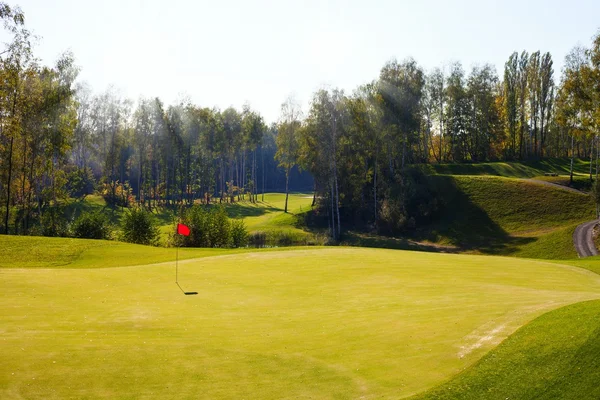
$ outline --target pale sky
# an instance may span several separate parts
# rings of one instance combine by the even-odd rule
[[[550,51],[553,57],[557,82],[565,54],[576,44],[588,46],[600,26],[600,0],[543,0],[379,1],[375,0],[319,1],[271,1],[235,0],[225,1],[135,0],[2,0],[12,5],[19,4],[25,14],[27,27],[41,38],[34,52],[46,64],[53,64],[60,53],[68,49],[72,50],[81,69],[79,80],[88,82],[96,94],[113,84],[126,96],[136,101],[140,96],[158,96],[167,104],[174,103],[183,93],[200,106],[225,108],[231,105],[240,108],[246,101],[270,122],[278,118],[281,103],[292,92],[306,109],[313,92],[324,86],[339,87],[350,93],[359,85],[375,79],[384,63],[394,57],[401,60],[412,55],[426,70],[453,61],[461,61],[467,71],[474,64],[492,63],[502,75],[503,65],[513,51]]]

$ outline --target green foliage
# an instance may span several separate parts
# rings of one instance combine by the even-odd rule
[[[96,211],[96,212],[83,213],[72,223],[72,235],[77,238],[98,239],[110,239],[112,234],[112,229],[109,218],[104,213]]]
[[[267,243],[267,233],[262,231],[254,231],[256,232],[252,232],[249,236],[249,244],[253,247],[260,248],[262,248],[266,247]]]
[[[95,182],[93,174],[91,169],[75,168],[70,172],[68,173],[66,185],[68,194],[73,198],[81,199],[93,193],[95,188]]]
[[[248,242],[248,234],[243,220],[236,220],[230,221],[225,207],[212,207],[208,209],[200,205],[196,205],[185,210],[181,218],[181,223],[187,225],[190,229],[190,236],[184,236],[176,235],[176,243],[181,246],[186,247],[211,247],[215,248],[242,247],[246,246]]]
[[[249,240],[249,235],[246,228],[244,221],[240,219],[235,219],[231,221],[231,247],[236,248],[247,247]]]
[[[142,208],[133,208],[126,211],[122,217],[121,224],[121,232],[120,239],[129,243],[151,245],[158,245],[160,233],[159,229],[152,215]]]
[[[420,169],[408,168],[396,176],[396,181],[388,188],[379,213],[377,222],[379,230],[386,233],[395,233],[413,230],[418,226],[431,222],[440,212],[442,204],[441,194],[435,184],[435,180],[430,180]]]
[[[133,195],[133,191],[129,183],[130,182],[121,183],[118,181],[113,181],[110,183],[103,183],[100,193],[104,198],[106,202],[106,204],[112,207],[118,206],[123,207],[128,207],[134,204],[135,200]]]
[[[66,237],[70,235],[69,226],[69,221],[65,217],[64,208],[63,206],[55,205],[56,206],[47,207],[43,212],[40,221],[43,236],[56,237]]]

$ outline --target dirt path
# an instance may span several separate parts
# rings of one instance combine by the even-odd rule
[[[524,179],[527,181],[535,184],[539,184],[553,187],[569,191],[580,194],[588,194],[586,193],[581,191],[570,187],[546,181],[531,178],[529,179]]]
[[[600,221],[594,220],[582,224],[577,227],[574,232],[573,237],[575,248],[580,258],[598,255],[598,251],[594,243],[592,234],[594,226]]]

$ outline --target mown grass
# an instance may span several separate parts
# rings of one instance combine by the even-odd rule
[[[330,398],[402,398],[436,386],[472,365],[519,327],[548,310],[576,302],[600,298],[600,276],[581,269],[523,259],[352,248],[313,248],[278,252],[253,252],[185,261],[180,265],[179,281],[183,289],[198,291],[197,296],[184,296],[174,282],[173,264],[100,269],[20,268],[1,269],[0,298],[3,353],[0,368],[0,398],[8,398]]]
[[[592,197],[558,188],[534,183],[519,179],[490,176],[434,176],[430,177],[442,188],[444,207],[441,218],[437,221],[420,229],[415,236],[417,239],[456,247],[458,251],[466,251],[537,258],[555,258],[566,259],[576,256],[572,242],[572,233],[576,225],[595,218],[595,209]]]
[[[553,399],[594,400],[600,398],[600,326],[600,301],[595,300],[572,305],[547,313],[520,329],[470,368],[453,379],[422,395],[410,399],[415,400],[438,399],[487,399],[491,400],[520,399]]]
[[[430,173],[449,175],[486,175],[520,178],[531,178],[549,173],[556,173],[564,175],[569,173],[571,160],[567,158],[550,158],[537,161],[525,162],[501,162],[446,164],[431,164],[425,167]],[[574,173],[580,175],[589,174],[589,160],[574,159]]]
[[[561,175],[557,176],[537,176],[533,179],[545,181],[579,190],[585,192],[591,192],[592,186],[592,182],[589,178],[589,175],[574,175],[572,184],[569,175]]]
[[[223,249],[201,248],[170,248],[145,246],[113,241],[63,238],[53,238],[24,236],[0,235],[0,268],[80,268],[84,269],[118,267],[134,265],[142,265],[169,262],[174,262],[177,253],[180,260],[213,256],[234,254],[252,251],[252,249]]]

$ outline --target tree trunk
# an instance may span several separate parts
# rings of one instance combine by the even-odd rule
[[[261,146],[261,151],[262,169],[261,167],[262,173],[262,197],[261,201],[264,202],[265,188],[265,176],[264,157],[264,149],[262,145]]]
[[[8,167],[7,188],[6,211],[4,224],[5,226],[5,234],[8,234],[9,215],[10,209],[9,210],[10,204],[11,187],[12,173],[12,163],[13,145],[14,137],[11,137],[9,148]]]
[[[374,206],[374,216],[375,222],[377,219],[377,163],[377,157],[375,158],[374,173],[373,186]]]
[[[333,181],[332,183],[330,179],[330,189],[331,195],[330,193],[331,203],[331,219],[332,239],[337,240],[336,232],[335,227],[335,222],[334,201],[334,194]]]
[[[289,165],[286,169],[286,196],[285,200],[284,213],[287,213],[288,207],[289,186],[289,176],[290,170]]]
[[[571,152],[570,174],[570,185],[574,184],[573,183],[573,174],[574,156],[574,135],[572,135]]]
[[[590,167],[589,172],[590,182],[593,182],[593,177],[592,173],[593,169],[593,163],[594,145],[594,140],[593,138],[591,142],[590,155]]]
[[[600,146],[598,146],[598,135],[596,135],[596,172],[596,182],[598,182],[598,158],[600,155]]]

